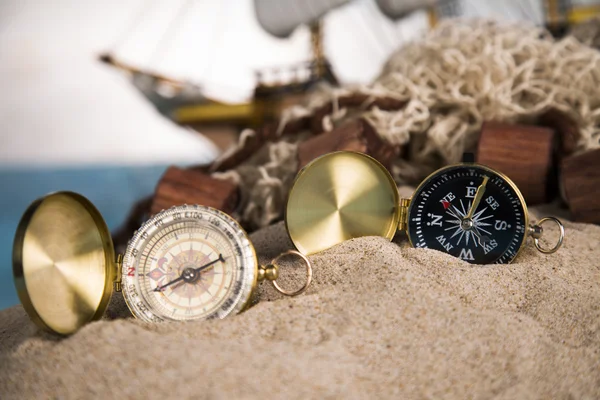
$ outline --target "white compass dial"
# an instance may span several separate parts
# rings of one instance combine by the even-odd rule
[[[202,206],[180,206],[161,212],[143,225],[130,242],[123,261],[124,296],[133,314],[137,317],[146,321],[185,320],[220,318],[241,311],[248,300],[257,280],[257,262],[254,250],[245,232],[231,217],[217,210]]]

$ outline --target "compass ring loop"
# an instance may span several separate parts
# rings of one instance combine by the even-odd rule
[[[560,233],[558,240],[555,246],[551,248],[545,248],[540,245],[539,241],[539,237],[534,237],[534,244],[537,250],[545,254],[550,254],[555,252],[562,246],[565,234],[564,226],[561,221],[556,218],[552,217],[545,217],[538,221],[536,226],[540,228],[542,227],[543,223],[548,221],[553,222],[559,227]],[[543,232],[543,230],[540,231]]]

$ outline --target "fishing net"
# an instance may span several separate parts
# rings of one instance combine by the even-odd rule
[[[551,109],[561,110],[575,122],[580,132],[576,153],[600,147],[600,52],[570,37],[557,41],[545,30],[522,23],[508,24],[485,20],[446,20],[420,41],[407,44],[390,57],[378,79],[368,86],[335,88],[322,87],[310,96],[305,106],[291,108],[283,114],[282,125],[300,116],[309,115],[325,104],[332,103],[332,112],[323,119],[323,130],[328,131],[357,113],[339,106],[338,98],[354,93],[368,94],[371,99],[386,96],[408,101],[406,107],[397,111],[385,111],[375,107],[367,111],[368,100],[360,114],[370,122],[382,138],[395,145],[406,146],[408,150],[392,164],[391,172],[398,184],[416,184],[435,169],[447,164],[458,162],[465,151],[474,150],[482,124],[485,120],[498,120],[508,122],[533,122],[541,114]],[[295,173],[295,145],[284,142],[298,141],[297,137],[283,137],[284,143],[269,144],[264,153],[274,156],[267,160],[256,158],[222,177],[234,178],[242,190],[241,219],[250,226],[262,227],[282,217],[285,199]]]

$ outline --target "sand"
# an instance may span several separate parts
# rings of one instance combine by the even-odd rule
[[[566,222],[567,238],[563,248],[554,255],[543,255],[528,245],[513,265],[477,267],[435,251],[410,248],[401,236],[391,243],[377,236],[354,239],[311,257],[314,264],[314,284],[304,296],[283,299],[267,284],[261,284],[259,303],[244,313],[222,321],[151,325],[136,321],[126,313],[120,295],[116,295],[105,320],[90,324],[65,340],[36,330],[20,305],[0,312],[0,398],[5,399],[22,398],[177,397],[201,399],[226,398],[350,398],[411,398],[582,399],[600,398],[600,227]],[[262,262],[292,246],[281,223],[251,235]]]

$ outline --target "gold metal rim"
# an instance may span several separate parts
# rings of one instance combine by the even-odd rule
[[[498,175],[506,181],[516,194],[522,205],[524,214],[524,226],[526,230],[529,225],[529,214],[525,200],[522,194],[514,182],[505,174],[490,167],[476,163],[459,163],[451,165],[439,169],[433,172],[424,179],[418,186],[413,193],[418,193],[428,182],[432,178],[437,175],[441,174],[450,169],[461,167],[465,168],[476,167]],[[527,237],[526,233],[522,240],[519,248],[515,255],[508,263],[511,263],[521,252],[525,246]],[[411,247],[415,247],[413,243],[409,232],[410,224],[407,224],[407,235]],[[408,218],[410,218],[414,203],[412,200],[408,210]]]
[[[565,234],[564,226],[561,221],[554,217],[545,217],[538,221],[537,225],[541,227],[545,221],[549,221],[553,222],[559,227],[560,233],[559,238],[556,245],[552,248],[548,249],[542,247],[539,243],[539,238],[534,237],[534,244],[537,250],[545,254],[551,254],[555,252],[562,246]]]
[[[55,192],[36,200],[27,208],[20,221],[14,239],[12,260],[14,281],[17,293],[24,308],[34,323],[42,329],[62,335],[67,335],[73,333],[86,323],[101,318],[109,302],[112,292],[112,284],[116,273],[114,261],[114,250],[110,233],[102,216],[92,203],[84,197],[74,192]],[[47,316],[34,305],[34,293],[30,292],[33,288],[28,288],[26,275],[28,267],[24,261],[27,254],[27,235],[34,219],[44,205],[54,200],[60,196],[67,198],[79,204],[90,216],[100,238],[100,246],[104,256],[104,281],[102,285],[102,292],[94,310],[83,313],[84,317],[78,324],[59,330],[52,327],[52,315]]]
[[[397,232],[400,219],[400,200],[396,184],[388,170],[374,158],[364,153],[349,151],[339,151],[326,154],[313,160],[298,172],[288,196],[284,217],[287,232],[293,244],[301,253],[309,255],[324,250],[349,239],[367,235],[376,235],[391,240]],[[374,204],[386,205],[366,215],[365,209]],[[347,170],[336,164],[352,167],[355,175],[342,176]],[[358,176],[362,179],[360,183],[345,184]],[[315,207],[315,203],[321,204],[321,208]],[[358,207],[361,214],[355,212]]]
[[[138,268],[137,264],[129,262],[132,258],[132,252],[137,246],[140,253],[144,247],[138,247],[143,233],[148,231],[148,227],[154,227],[157,220],[161,220],[165,221],[165,218],[172,218],[174,213],[188,211],[197,211],[205,214],[205,217],[211,217],[220,218],[230,225],[239,237],[242,242],[241,248],[248,248],[251,253],[251,257],[245,259],[252,263],[247,267],[252,269],[252,275],[250,288],[246,293],[245,284],[242,287],[242,294],[247,294],[238,301],[239,307],[235,306],[228,315],[234,315],[242,312],[253,306],[259,279],[260,267],[256,250],[248,234],[240,224],[240,223],[227,213],[213,207],[202,205],[180,205],[161,211],[143,223],[131,239],[126,249],[123,261],[125,266],[134,266]],[[126,268],[124,266],[122,275],[123,289],[123,295],[125,302],[133,316],[144,321],[149,322],[153,321],[153,317],[149,317],[147,312],[140,310],[137,305],[135,298],[136,294],[131,293],[129,287],[136,285],[136,278],[127,276]],[[161,320],[164,317],[153,315]]]
[[[40,198],[31,203],[23,215],[18,225],[13,244],[12,262],[13,266],[13,278],[14,282],[20,302],[32,321],[41,328],[48,331],[53,331],[44,321],[37,312],[29,296],[25,282],[23,264],[23,248],[26,231],[30,221],[38,208],[45,198]]]
[[[282,288],[277,284],[276,279],[271,281],[272,284],[277,291],[284,295],[293,297],[301,294],[305,292],[311,284],[313,272],[312,271],[312,265],[306,256],[299,252],[295,250],[289,250],[279,255],[272,260],[270,264],[274,266],[279,269],[279,266],[277,265],[277,261],[282,258],[289,255],[295,255],[301,258],[304,263],[306,267],[306,281],[304,285],[299,289],[295,291],[288,291]]]

